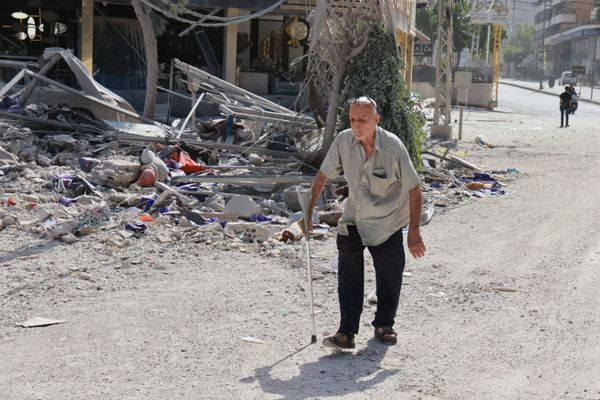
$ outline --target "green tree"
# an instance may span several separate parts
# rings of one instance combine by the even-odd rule
[[[593,18],[596,23],[600,23],[600,0],[595,0],[594,3],[595,8],[594,9]]]
[[[457,60],[456,65],[460,65],[460,56],[463,49],[470,47],[472,34],[472,26],[470,22],[470,18],[468,15],[471,9],[470,1],[464,0],[459,0],[454,3],[453,16],[453,42],[454,50],[457,54]]]
[[[535,28],[530,25],[526,25],[522,24],[517,26],[513,35],[507,42],[504,48],[503,55],[504,61],[520,65],[527,56],[531,54],[532,50],[535,33]]]
[[[437,11],[432,7],[425,7],[417,9],[415,22],[417,29],[434,41],[437,33]]]
[[[421,114],[416,111],[402,76],[402,61],[392,33],[388,31],[380,24],[373,24],[370,30],[368,43],[364,50],[356,57],[352,61],[346,76],[342,101],[344,111],[341,116],[341,121],[348,125],[347,107],[346,103],[348,98],[368,95],[376,101],[381,117],[381,127],[397,135],[402,141],[408,150],[415,167],[420,168],[422,164],[421,155],[421,145],[425,135],[423,128],[425,121]]]
[[[462,50],[470,46],[472,31],[469,14],[471,7],[469,1],[465,0],[459,0],[454,2],[453,13],[453,48],[459,57]],[[438,18],[437,13],[437,6],[417,9],[416,18],[416,28],[431,38],[432,42],[436,41],[437,35]],[[457,58],[457,66],[461,59]]]

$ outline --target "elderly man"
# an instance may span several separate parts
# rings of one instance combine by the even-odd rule
[[[349,194],[338,228],[337,245],[339,255],[338,262],[338,294],[341,318],[339,328],[336,334],[323,340],[323,346],[341,349],[355,348],[354,335],[358,333],[364,293],[364,248],[368,248],[373,260],[376,277],[377,309],[373,322],[375,338],[385,344],[392,345],[397,343],[397,335],[393,328],[395,315],[397,311],[405,262],[402,228],[408,224],[407,246],[414,258],[425,256],[425,247],[420,232],[420,222],[422,207],[422,194],[419,178],[412,164],[406,148],[398,137],[378,126],[380,119],[375,101],[368,97],[364,96],[349,101],[350,128],[339,133],[332,144],[313,182],[311,191],[310,214],[328,179],[334,178],[343,171],[348,184]]]

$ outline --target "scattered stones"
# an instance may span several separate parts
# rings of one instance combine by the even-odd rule
[[[78,241],[77,237],[73,234],[71,232],[60,237],[63,242],[67,244],[71,244],[76,242]]]
[[[227,203],[224,208],[223,212],[226,214],[230,214],[248,218],[260,211],[259,207],[250,196],[240,195],[231,198]]]
[[[127,187],[136,180],[139,175],[141,166],[138,162],[130,161],[119,159],[108,159],[103,161],[102,165],[96,168],[92,172],[93,182],[111,187]]]

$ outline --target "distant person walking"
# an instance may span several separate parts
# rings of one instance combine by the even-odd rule
[[[569,115],[572,99],[571,90],[569,86],[565,86],[565,91],[560,94],[560,102],[561,122],[560,127],[569,127]]]

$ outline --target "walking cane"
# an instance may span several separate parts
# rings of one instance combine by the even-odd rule
[[[311,260],[309,238],[310,234],[309,229],[310,224],[309,219],[309,207],[311,195],[311,190],[305,190],[301,191],[297,188],[298,199],[303,212],[306,254],[309,286],[310,306],[310,311],[312,326],[312,330],[311,343],[317,343],[316,331],[314,307],[314,303],[312,281],[312,264]]]

